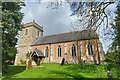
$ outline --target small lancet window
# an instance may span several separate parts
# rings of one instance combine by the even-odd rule
[[[39,31],[37,31],[37,37],[39,37]]]
[[[61,48],[62,47],[58,46],[58,57],[61,57]]]
[[[92,43],[89,42],[88,45],[88,53],[89,55],[93,55],[93,48]]]
[[[29,34],[28,33],[28,29],[25,30],[25,35]]]
[[[76,56],[76,47],[73,43],[72,50],[72,56]]]
[[[46,47],[45,50],[45,57],[48,57],[48,47]]]

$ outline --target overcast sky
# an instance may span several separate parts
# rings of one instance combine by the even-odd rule
[[[24,23],[33,22],[31,21],[35,20],[35,22],[41,26],[43,26],[44,30],[44,33],[42,34],[46,35],[57,34],[61,33],[70,32],[72,29],[73,31],[73,28],[71,24],[71,23],[74,19],[75,18],[70,16],[72,12],[71,12],[68,4],[65,4],[59,7],[57,7],[59,8],[54,10],[50,7],[48,8],[46,7],[50,4],[47,2],[43,2],[39,3],[38,1],[33,1],[35,2],[28,0],[30,1],[25,3],[26,5],[26,6],[22,8],[21,12],[25,13],[24,14],[24,17],[22,22]],[[112,42],[106,41],[108,42],[103,42],[103,40],[101,40],[103,44],[104,50],[107,51],[108,45]],[[108,6],[110,7],[106,10],[115,11],[115,6],[114,4],[110,6]]]
[[[54,11],[51,7],[47,8],[47,6],[50,4],[46,2],[42,2],[41,4],[38,2],[27,2],[25,7],[22,8],[22,12],[24,13],[24,18],[22,22],[25,23],[31,22],[31,21],[35,20],[35,22],[42,26],[43,26],[44,30],[44,35],[48,35],[53,34],[62,33],[71,31],[71,20],[70,16],[71,12],[68,6],[68,5],[59,6],[61,7],[56,10],[55,8]]]

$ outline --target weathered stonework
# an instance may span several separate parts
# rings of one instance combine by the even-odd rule
[[[48,48],[48,57],[44,57],[46,58],[42,59],[42,63],[61,63],[62,59],[65,58],[65,63],[76,63],[74,64],[83,63],[94,63],[98,64],[99,62],[104,63],[104,54],[102,45],[98,38],[93,38],[93,39],[91,38],[87,40],[87,39],[76,40],[70,41],[57,42],[51,43],[47,43],[41,44],[37,43],[37,45],[30,45],[35,42],[38,37],[41,38],[43,38],[43,28],[35,23],[36,22],[30,22],[32,23],[28,23],[23,26],[20,36],[18,46],[18,53],[16,55],[15,65],[20,64],[21,64],[21,60],[26,61],[26,54],[28,51],[32,51],[37,48],[38,49],[42,51],[45,56],[45,50],[47,46]],[[90,55],[88,50],[88,46],[90,42],[92,45],[91,47],[93,51],[93,55]],[[76,49],[76,56],[72,56],[72,48],[73,44],[75,45]],[[58,46],[62,47],[61,48],[61,57],[58,57]],[[25,35],[25,30],[28,29],[28,33],[29,34]],[[38,34],[38,30],[39,32],[39,37]]]
[[[32,51],[32,47],[30,46],[35,39],[43,35],[43,27],[42,27],[38,25],[34,22],[29,22],[31,23],[24,24],[20,33],[20,36],[18,44],[17,52],[15,60],[15,65],[20,64],[22,63],[20,62],[25,62],[26,60],[26,54],[30,51]],[[26,34],[26,29],[27,30],[28,30],[26,35],[25,32]],[[38,36],[38,32],[39,30],[39,34]]]

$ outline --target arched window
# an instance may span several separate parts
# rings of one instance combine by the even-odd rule
[[[58,46],[58,57],[61,57],[61,48],[62,47]]]
[[[72,50],[72,56],[76,56],[76,47],[73,43]]]
[[[46,47],[45,50],[45,57],[48,57],[48,47]]]
[[[28,29],[25,30],[25,35],[29,34],[28,33]]]
[[[37,37],[39,37],[39,31],[37,31]]]
[[[93,50],[92,43],[89,42],[88,45],[88,53],[89,55],[93,55]]]

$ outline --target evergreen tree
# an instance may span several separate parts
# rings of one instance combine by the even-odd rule
[[[2,63],[4,64],[6,60],[9,60],[14,59],[15,55],[17,51],[15,45],[16,47],[17,42],[17,38],[18,32],[21,28],[21,22],[23,17],[23,13],[20,12],[21,8],[21,4],[24,4],[20,2],[2,2]]]
[[[116,10],[115,14],[116,12],[115,23],[116,24],[112,25],[114,30],[115,30],[115,38],[113,42],[111,47],[110,48],[111,52],[108,52],[106,55],[106,60],[109,62],[113,62],[119,66],[120,66],[120,1],[117,6],[117,12]]]
[[[115,25],[113,25],[114,30],[115,28],[115,33],[116,35],[115,40],[117,44],[116,45],[118,46],[117,49],[120,53],[120,1],[117,6],[117,11],[116,12],[117,16],[115,18]]]
[[[115,39],[113,43],[113,46],[117,46],[115,48],[115,54],[116,52],[115,57],[115,61],[117,65],[120,65],[120,0],[117,6],[117,8],[115,20],[115,25],[113,25],[114,31],[115,29],[115,36],[116,34]]]

